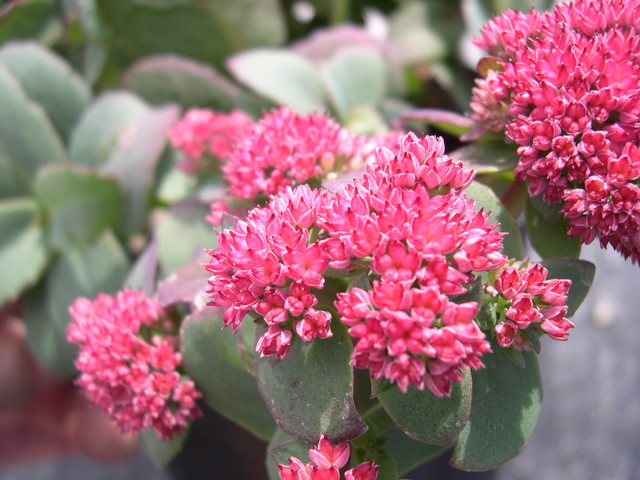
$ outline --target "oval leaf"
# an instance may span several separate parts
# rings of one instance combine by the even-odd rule
[[[473,125],[473,121],[468,117],[452,111],[437,109],[415,109],[404,113],[398,118],[403,121],[419,121],[433,126],[444,132],[454,135],[459,136],[469,131]]]
[[[335,444],[348,441],[364,433],[367,427],[355,407],[353,395],[353,371],[349,363],[349,357],[352,349],[351,341],[343,324],[332,322],[333,338],[303,342],[297,337],[293,340],[289,356],[271,368],[268,357],[257,359],[256,368],[259,389],[278,426],[286,433],[309,444],[316,444],[323,433]]]
[[[486,140],[478,141],[462,147],[449,153],[449,156],[455,160],[462,161],[465,167],[474,170],[479,174],[486,173],[492,173],[500,171],[513,169],[517,165],[519,158],[516,149],[512,144],[508,144],[501,140]]]
[[[404,475],[420,465],[444,452],[447,448],[428,444],[414,440],[408,436],[396,426],[394,425],[382,432],[381,436],[386,438],[385,449],[396,461],[397,471],[398,476]]]
[[[502,253],[510,258],[521,259],[523,256],[523,245],[519,227],[510,214],[498,198],[490,188],[475,181],[465,190],[467,197],[475,200],[478,207],[491,212],[489,216],[489,223],[495,223],[499,224],[497,230],[503,232],[507,232],[507,234],[503,239],[503,248]]]
[[[388,389],[377,396],[381,404],[398,427],[413,439],[430,444],[442,446],[449,446],[453,444],[465,425],[469,417],[471,406],[471,375],[466,371],[463,383],[453,382],[451,397],[438,398],[427,388],[421,391],[411,385],[407,392],[403,393],[397,388]]]
[[[256,49],[231,56],[227,63],[229,71],[241,82],[257,93],[279,104],[288,106],[295,110],[304,113],[325,111],[325,101],[323,87],[318,70],[313,63],[301,56],[288,51],[271,49]]]
[[[287,435],[281,429],[277,429],[271,439],[267,448],[266,465],[268,474],[270,480],[281,480],[277,467],[279,464],[288,465],[291,457],[297,458],[305,464],[309,462],[308,450],[312,447],[311,446]]]
[[[528,235],[532,245],[536,251],[542,258],[561,257],[570,257],[577,258],[581,250],[581,241],[580,237],[570,237],[567,235],[568,223],[567,219],[560,219],[553,224],[549,223],[545,218],[533,205],[528,197],[525,203],[525,223]]]
[[[154,430],[144,430],[141,434],[144,445],[155,466],[160,469],[167,467],[171,460],[181,452],[190,430],[189,425],[180,433],[174,436],[169,440],[163,440],[158,438]]]
[[[40,211],[35,201],[30,198],[17,198],[0,202],[0,264],[2,268],[0,275],[0,306],[15,298],[28,287],[36,283],[46,267],[48,256],[48,252],[45,244],[43,231],[40,225]]]
[[[49,239],[55,248],[64,249],[78,245],[87,245],[95,241],[104,230],[116,222],[122,206],[122,195],[117,181],[77,167],[60,165],[47,167],[40,170],[36,178],[34,189],[38,199],[44,207],[48,217],[48,229]]]
[[[217,110],[228,111],[237,105],[241,90],[211,67],[193,60],[175,55],[164,55],[144,59],[133,65],[125,74],[122,81],[123,87],[133,91],[152,104],[156,105],[177,102],[186,108],[195,107],[207,107]]]
[[[66,252],[55,261],[45,278],[35,290],[31,290],[26,296],[24,316],[27,328],[27,338],[28,344],[37,359],[49,370],[57,374],[70,376],[75,374],[74,361],[76,355],[77,347],[66,341],[66,328],[70,320],[68,308],[79,296],[94,298],[101,292],[114,293],[120,289],[128,269],[128,264],[124,251],[111,232],[106,232],[91,247]]]
[[[195,382],[203,394],[205,403],[226,417],[250,431],[260,438],[267,440],[271,438],[276,427],[274,422],[257,390],[256,379],[245,369],[236,346],[236,338],[229,329],[222,330],[222,323],[220,311],[213,309],[206,309],[184,319],[181,331],[181,343],[184,369]]]
[[[40,166],[46,163],[63,163],[66,159],[66,154],[62,142],[42,108],[38,105],[30,101],[16,79],[9,73],[5,66],[0,65],[0,132],[0,198],[7,198],[30,193],[34,175]]]
[[[387,92],[389,72],[382,56],[370,48],[352,47],[342,49],[330,59],[322,64],[321,69],[322,79],[329,97],[339,116],[344,119],[348,112],[357,107],[378,105]]]
[[[62,58],[34,42],[16,42],[5,45],[0,51],[0,61],[20,83],[29,98],[44,108],[54,126],[65,140],[69,138],[73,127],[88,104],[90,99],[90,92],[88,87],[85,83],[70,67]]]
[[[459,437],[450,464],[456,468],[473,471],[481,471],[491,469],[517,455],[525,446],[536,424],[542,399],[542,389],[536,353],[531,352],[522,352],[525,359],[525,369],[520,368],[513,364],[504,351],[498,345],[492,344],[493,354],[484,355],[482,359],[486,368],[473,371],[472,405],[469,420]]]
[[[595,275],[596,268],[594,264],[588,261],[578,259],[566,258],[554,258],[545,260],[540,263],[549,271],[548,277],[559,279],[570,279],[572,282],[567,301],[568,309],[567,317],[573,316],[578,308],[581,304],[589,291]]]

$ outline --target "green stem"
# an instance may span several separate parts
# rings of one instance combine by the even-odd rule
[[[388,415],[382,406],[379,401],[378,401],[365,412],[362,416],[367,423],[369,425],[378,432],[382,432],[393,424],[392,419]]]

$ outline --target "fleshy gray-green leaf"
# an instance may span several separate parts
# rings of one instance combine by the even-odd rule
[[[298,440],[286,434],[281,430],[277,428],[267,447],[266,464],[268,474],[270,480],[280,480],[277,465],[281,464],[285,465],[289,465],[289,458],[294,457],[306,464],[309,460],[308,451],[312,446]]]
[[[526,364],[524,369],[514,365],[503,350],[495,342],[492,346],[494,353],[483,355],[482,360],[487,366],[483,369],[473,371],[473,393],[470,419],[459,437],[450,464],[456,468],[473,471],[484,471],[501,464],[520,453],[525,446],[536,424],[542,400],[542,388],[536,353],[530,352],[523,352]]]
[[[125,74],[122,82],[124,87],[136,93],[152,104],[158,105],[173,102],[180,103],[184,108],[201,107],[224,111],[228,111],[237,106],[241,90],[210,66],[193,60],[175,55],[162,55],[141,60],[132,66]]]
[[[189,433],[189,427],[186,427],[180,434],[176,435],[169,440],[162,440],[157,437],[155,430],[144,430],[141,434],[144,445],[155,466],[160,469],[166,468],[172,459],[181,452]]]
[[[115,224],[122,207],[122,193],[116,180],[85,169],[69,165],[57,165],[43,168],[39,171],[35,181],[34,190],[47,215],[49,240],[54,247],[59,249],[92,244],[105,229]]]
[[[525,205],[525,222],[528,235],[532,245],[541,257],[545,258],[560,257],[571,257],[576,258],[580,255],[581,247],[581,241],[580,237],[571,237],[567,235],[568,223],[567,219],[561,218],[553,224],[548,223],[544,216],[534,207],[531,201],[527,198]]]
[[[357,437],[365,432],[367,427],[355,407],[353,395],[353,372],[349,362],[349,357],[352,350],[351,341],[345,326],[334,321],[332,325],[333,337],[328,339],[317,339],[312,342],[303,342],[296,336],[293,340],[289,356],[272,367],[268,358],[257,358],[256,369],[259,389],[273,417],[281,429],[288,434],[309,444],[316,444],[320,436],[325,433],[333,443],[342,443]]]
[[[397,388],[388,389],[377,396],[381,404],[395,423],[405,434],[414,439],[422,442],[446,447],[452,445],[464,427],[469,417],[471,406],[471,374],[466,373],[464,383],[453,382],[451,397],[438,398],[427,388],[421,391],[411,385],[405,394]]]
[[[157,226],[155,233],[158,245],[158,257],[161,268],[166,276],[177,269],[191,262],[202,255],[205,248],[209,249],[216,248],[217,244],[216,236],[211,225],[207,223],[206,218],[209,212],[208,208],[204,205],[195,201],[183,201],[173,205],[171,209],[162,217]]]
[[[186,318],[182,325],[181,336],[183,363],[186,372],[196,383],[199,389],[203,394],[205,403],[226,417],[250,431],[260,438],[267,440],[272,437],[276,427],[258,391],[255,378],[245,369],[236,346],[236,339],[230,329],[222,330],[221,311],[207,308]]]
[[[53,0],[26,0],[18,2],[12,2],[11,8],[5,11],[0,16],[0,44],[12,39],[39,38],[47,28],[53,19],[53,14],[56,7]],[[4,2],[5,8],[8,2]]]
[[[44,108],[53,125],[65,140],[69,139],[73,127],[90,101],[90,92],[88,87],[85,83],[70,67],[61,57],[34,42],[12,42],[0,48],[0,61],[20,83],[29,98]]]
[[[381,433],[381,436],[386,437],[387,441],[385,445],[385,450],[396,460],[397,475],[403,475],[429,460],[443,453],[447,448],[428,444],[412,439],[396,426],[393,425]]]
[[[343,48],[331,58],[323,63],[321,67],[321,75],[328,95],[340,118],[344,119],[349,112],[358,107],[367,106],[373,107],[377,106],[388,91],[389,79],[389,72],[382,56],[373,49],[359,47]]]
[[[523,245],[519,227],[510,214],[498,198],[490,188],[475,181],[465,190],[468,198],[472,198],[476,201],[478,209],[483,207],[485,211],[491,211],[488,222],[493,224],[498,223],[497,231],[507,232],[507,234],[503,239],[503,248],[502,253],[510,258],[521,259],[523,256]]]
[[[292,52],[282,50],[261,48],[239,53],[231,57],[227,62],[228,68],[237,79],[257,93],[278,104],[286,105],[297,111],[304,113],[326,111],[326,102],[319,71],[313,63],[305,58]]]
[[[499,171],[513,169],[517,164],[519,157],[514,146],[501,140],[491,139],[479,140],[471,144],[462,147],[449,153],[449,156],[455,160],[462,161],[466,168],[475,170],[478,174],[498,172]]]
[[[33,199],[26,197],[0,201],[0,263],[2,269],[0,273],[0,305],[14,299],[28,287],[36,283],[46,267],[49,252],[45,245],[43,231],[41,225],[41,213],[36,203]]]
[[[564,279],[568,279],[572,281],[567,304],[569,308],[568,310],[567,317],[573,316],[578,308],[581,304],[589,291],[595,275],[596,268],[594,264],[585,260],[570,258],[552,258],[541,261],[541,264],[549,270],[548,278]]]
[[[46,163],[63,163],[66,159],[66,153],[61,140],[43,109],[29,99],[17,80],[9,72],[5,66],[0,66],[0,199],[29,194],[35,173],[40,166]]]
[[[107,230],[90,248],[72,250],[57,258],[44,279],[36,289],[30,291],[26,296],[24,316],[27,328],[27,339],[29,347],[41,364],[54,373],[70,376],[75,374],[74,362],[77,348],[66,340],[66,328],[71,319],[67,308],[79,297],[95,298],[99,292],[114,293],[120,289],[128,268],[127,260],[124,252],[113,234]]]

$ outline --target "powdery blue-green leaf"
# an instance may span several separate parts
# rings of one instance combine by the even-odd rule
[[[478,208],[482,208],[486,211],[491,211],[489,218],[489,223],[499,225],[497,230],[508,234],[503,238],[503,248],[502,253],[510,258],[521,259],[523,256],[523,245],[519,227],[505,207],[489,187],[474,181],[465,191],[468,197],[475,200]]]
[[[59,249],[92,244],[105,229],[115,224],[122,207],[122,195],[119,184],[115,179],[97,174],[96,172],[70,165],[57,165],[43,168],[37,174],[34,186],[36,196],[46,212],[48,226],[48,239],[54,247]]]
[[[177,203],[168,211],[164,213],[157,225],[155,232],[158,248],[158,256],[161,269],[166,276],[177,269],[192,262],[201,256],[204,250],[217,247],[217,241],[212,226],[205,220],[209,212],[208,207],[198,202],[189,200]]]
[[[156,289],[156,281],[158,266],[158,262],[157,245],[155,241],[151,241],[138,257],[129,272],[123,284],[123,286],[136,290],[140,290],[148,297],[152,297]]]
[[[115,91],[106,93],[97,98],[86,110],[82,116],[71,137],[69,148],[70,159],[74,163],[98,168],[104,166],[110,158],[114,151],[130,141],[137,129],[137,125],[151,109],[140,99],[131,93],[123,91]]]
[[[525,204],[525,223],[528,235],[532,245],[541,257],[545,258],[560,257],[570,257],[577,258],[581,250],[581,242],[580,237],[571,237],[567,235],[568,225],[569,222],[563,218],[552,224],[548,222],[545,218],[534,206],[528,197]]]
[[[478,471],[487,470],[505,462],[522,451],[534,429],[540,409],[542,398],[542,389],[537,357],[534,352],[523,352],[526,368],[520,368],[512,363],[501,347],[494,343],[492,347],[494,353],[483,355],[482,359],[486,368],[472,371],[473,383],[471,413],[467,424],[459,437],[450,462],[452,466],[463,470]]]
[[[56,7],[53,0],[25,0],[17,2],[12,2],[8,9],[8,2],[4,2],[4,10],[0,16],[0,44],[12,39],[16,39],[39,38],[47,29],[47,27],[53,19],[53,14]]]
[[[240,88],[228,80],[212,67],[203,63],[197,62],[191,59],[174,55],[163,55],[143,59],[132,66],[123,76],[122,85],[129,90],[133,91],[152,104],[158,105],[172,102],[176,102],[187,108],[196,107],[227,111],[237,106],[241,92]]]
[[[221,310],[207,308],[186,318],[182,324],[181,335],[181,346],[185,371],[196,383],[203,396],[205,403],[226,417],[250,431],[260,438],[267,440],[271,438],[276,427],[258,391],[255,378],[245,368],[237,348],[237,341],[230,329],[222,330]]]
[[[224,0],[165,0],[161,1],[133,0],[122,2],[114,2],[110,0],[97,0],[98,11],[101,19],[108,28],[106,40],[111,49],[128,61],[155,54],[173,53],[221,66],[223,60],[233,52],[257,46],[279,46],[286,40],[286,26],[280,3],[276,0],[235,0],[231,2]]]
[[[272,367],[268,357],[257,359],[256,368],[259,389],[273,417],[284,432],[309,444],[316,444],[321,434],[326,434],[333,443],[341,443],[357,437],[365,432],[367,427],[355,407],[353,395],[353,372],[348,360],[352,349],[351,341],[343,324],[332,322],[333,337],[329,339],[317,339],[312,342],[303,342],[298,337],[294,338],[289,355],[283,360]]]
[[[567,316],[572,317],[588,293],[594,278],[596,268],[594,264],[585,260],[570,258],[551,258],[542,261],[541,264],[549,270],[548,278],[564,279],[568,279],[572,281],[567,304],[569,308]]]
[[[68,63],[56,54],[33,42],[14,42],[5,45],[0,50],[0,63],[4,65],[19,82],[29,98],[40,105],[46,112],[49,118],[63,139],[67,140],[70,136],[73,127],[88,104],[90,99],[90,92],[88,86],[71,68]]]
[[[41,107],[29,99],[17,80],[7,69],[4,65],[0,66],[0,199],[29,194],[35,173],[42,164],[49,163],[60,163],[65,161],[66,154],[63,144],[44,111]]]
[[[326,102],[319,71],[313,63],[305,58],[292,52],[281,50],[261,48],[239,53],[231,57],[227,62],[228,69],[242,83],[257,93],[276,103],[288,106],[295,110],[303,113],[324,111]]]
[[[398,388],[389,389],[377,395],[378,400],[398,427],[410,437],[416,440],[434,445],[449,446],[453,444],[467,422],[471,407],[471,375],[467,372],[463,383],[453,382],[451,397],[438,398],[427,388],[421,391],[411,385],[406,393],[402,393]]]
[[[462,161],[466,168],[475,170],[477,174],[486,173],[491,173],[499,171],[513,169],[517,164],[519,156],[514,145],[505,143],[504,141],[496,139],[483,139],[459,148],[449,153],[450,157],[456,160]]]
[[[444,452],[447,448],[428,444],[412,439],[396,426],[393,425],[382,432],[379,436],[386,438],[385,449],[396,461],[397,474],[400,476],[409,472],[420,465]]]
[[[121,138],[117,147],[111,154],[101,170],[118,178],[123,190],[125,206],[122,218],[122,225],[125,231],[130,234],[145,231],[148,214],[152,200],[152,191],[155,179],[155,171],[167,144],[167,134],[170,128],[178,121],[180,112],[176,105],[169,105],[164,107],[148,110],[128,133],[125,138]]]
[[[281,464],[285,465],[289,465],[289,458],[293,457],[297,458],[305,464],[309,462],[308,451],[312,446],[298,440],[286,434],[281,429],[277,428],[267,447],[266,464],[268,474],[270,480],[280,480],[277,465]]]
[[[29,347],[41,364],[50,371],[62,375],[71,376],[75,374],[74,361],[76,355],[77,347],[66,341],[66,329],[70,319],[68,307],[79,297],[95,298],[99,292],[114,293],[120,289],[128,269],[128,262],[121,246],[111,232],[105,232],[95,243],[86,248],[67,251],[54,261],[43,281],[26,295],[24,317],[27,328],[27,339]]]
[[[49,253],[45,243],[41,222],[41,213],[36,202],[32,198],[23,197],[9,200],[0,201],[0,266],[0,306],[14,299],[28,287],[36,283],[42,274],[47,264]]]
[[[166,468],[172,459],[181,452],[189,433],[189,426],[179,434],[174,436],[169,440],[163,440],[158,438],[154,430],[146,430],[141,433],[142,438],[145,448],[152,460],[155,466],[160,469]]]
[[[345,47],[321,65],[321,75],[327,94],[339,117],[344,119],[349,112],[356,108],[365,106],[374,107],[379,104],[386,94],[389,88],[389,72],[385,61],[379,53],[369,48],[357,47]]]

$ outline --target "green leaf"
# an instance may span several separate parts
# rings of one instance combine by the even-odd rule
[[[485,211],[491,211],[489,218],[489,223],[494,224],[499,224],[497,230],[503,232],[507,232],[507,234],[503,239],[503,248],[502,253],[510,258],[520,259],[524,256],[523,249],[522,240],[519,227],[504,206],[489,187],[475,181],[465,190],[467,197],[475,200],[478,208],[484,208]]]
[[[152,200],[152,191],[155,179],[155,171],[165,149],[167,141],[167,131],[179,120],[179,108],[173,104],[148,111],[141,117],[134,129],[125,139],[121,139],[118,148],[114,150],[102,170],[117,177],[121,184],[124,196],[125,207],[122,218],[122,225],[128,234],[139,233],[145,230],[147,226],[147,219]]]
[[[30,101],[18,82],[3,65],[0,65],[0,130],[0,199],[29,194],[34,175],[40,166],[46,163],[60,163],[65,161],[66,155],[61,139],[57,134],[44,111],[40,106]]]
[[[78,245],[87,245],[95,241],[101,233],[116,222],[122,206],[122,195],[117,181],[88,170],[72,166],[60,166],[43,167],[37,174],[34,187],[37,198],[45,210],[48,218],[48,233],[51,244],[58,249],[64,249]]]
[[[486,368],[473,371],[473,393],[470,419],[459,437],[450,464],[456,468],[473,471],[487,470],[505,462],[522,451],[534,429],[540,409],[542,398],[542,389],[537,359],[534,352],[523,352],[526,366],[522,369],[513,364],[503,349],[494,343],[492,347],[494,353],[484,355],[482,359]]]
[[[205,248],[210,249],[218,247],[213,228],[206,220],[209,210],[205,205],[192,201],[183,201],[173,205],[171,209],[162,217],[157,226],[155,233],[158,245],[158,257],[161,268],[165,275],[169,274],[199,257],[203,252]]]
[[[314,112],[321,112],[326,110],[324,93],[319,71],[313,63],[305,58],[289,51],[262,48],[243,52],[235,55],[228,60],[228,68],[237,79],[257,93],[279,104],[288,106],[295,110],[303,113]]]
[[[183,363],[186,372],[196,383],[199,389],[203,394],[205,403],[226,417],[250,431],[258,437],[266,440],[271,438],[275,430],[275,424],[258,392],[255,378],[245,369],[236,346],[236,339],[230,329],[222,330],[221,311],[207,308],[186,318],[182,325],[181,340]]]
[[[493,139],[484,139],[462,147],[449,153],[449,156],[455,160],[462,161],[466,168],[475,170],[478,174],[495,172],[512,169],[517,165],[519,158],[516,149],[513,144],[508,144],[501,140]]]
[[[142,290],[146,297],[151,297],[155,294],[156,280],[158,265],[157,252],[157,246],[156,242],[150,242],[137,259],[128,274],[122,286],[137,290]]]
[[[447,448],[428,444],[412,439],[396,426],[393,425],[380,434],[386,438],[385,449],[396,462],[397,475],[404,475],[420,465],[444,452]]]
[[[107,163],[112,154],[136,132],[138,124],[149,111],[149,107],[135,95],[122,91],[117,91],[103,94],[88,107],[75,129],[70,140],[69,153],[71,161],[77,164],[99,167]]]
[[[568,309],[567,317],[573,316],[578,308],[582,303],[590,288],[594,278],[596,269],[595,265],[590,262],[584,260],[569,258],[555,258],[543,260],[541,263],[549,271],[548,278],[563,279],[568,279],[572,281],[567,303]]]
[[[289,458],[293,457],[297,458],[306,464],[309,460],[308,451],[312,446],[298,440],[286,434],[281,430],[277,428],[267,447],[266,464],[268,474],[270,480],[280,480],[277,465],[281,464],[285,465],[289,465]]]
[[[147,0],[132,0],[124,2],[114,2],[110,0],[97,0],[100,17],[109,33],[107,40],[112,49],[128,61],[153,54],[174,53],[221,66],[224,59],[233,52],[261,45],[274,46],[282,44],[286,38],[285,25],[280,5],[277,0],[237,0],[230,2],[223,0],[167,0],[151,2]]]
[[[62,58],[34,42],[16,42],[5,45],[0,51],[0,61],[20,83],[29,98],[43,107],[53,124],[64,140],[69,139],[73,127],[90,101],[90,92],[88,87],[85,83],[70,67]]]
[[[40,222],[41,213],[36,202],[30,198],[18,198],[0,202],[0,264],[2,268],[0,275],[0,306],[15,298],[28,287],[36,283],[46,268],[49,253],[44,242],[44,237]]]
[[[567,235],[568,224],[568,220],[564,219],[560,219],[553,224],[549,223],[545,218],[533,205],[528,197],[525,203],[525,222],[528,235],[532,245],[541,257],[545,258],[558,257],[579,257],[581,249],[581,242],[580,237],[571,237]]]
[[[406,393],[402,393],[398,388],[390,389],[378,394],[377,398],[397,426],[410,437],[416,440],[434,445],[449,446],[453,444],[465,425],[469,417],[471,406],[471,375],[467,373],[463,383],[453,382],[451,397],[438,398],[427,388],[421,391],[411,385]]]
[[[437,109],[428,109],[416,109],[403,113],[399,118],[404,121],[419,121],[435,127],[444,132],[454,135],[459,136],[469,131],[473,125],[472,119],[452,111]]]
[[[95,298],[99,292],[114,293],[120,289],[128,268],[128,264],[124,251],[111,232],[106,232],[89,248],[67,251],[53,263],[46,276],[37,288],[26,295],[24,316],[27,327],[27,339],[29,347],[41,364],[54,373],[70,376],[75,374],[74,362],[77,348],[66,340],[66,328],[70,320],[67,308],[79,297]]]
[[[299,337],[294,338],[289,355],[271,368],[268,357],[257,359],[256,366],[258,386],[268,408],[280,428],[289,435],[310,444],[316,444],[321,434],[326,434],[333,443],[342,443],[357,437],[365,432],[367,427],[355,407],[353,396],[353,372],[348,360],[352,349],[350,338],[343,324],[332,322],[333,337],[328,339],[317,339],[312,342],[302,342]]]
[[[158,105],[173,102],[179,102],[184,108],[201,107],[224,111],[228,111],[237,106],[241,90],[210,66],[193,60],[175,55],[163,55],[144,59],[136,63],[125,73],[122,83],[123,87],[133,91],[152,104]]]
[[[0,15],[0,43],[3,43],[10,39],[29,38],[39,38],[52,19],[55,7],[53,0],[25,0],[27,1],[13,2],[10,6],[4,1],[3,11]]]
[[[543,216],[547,223],[554,225],[559,219],[563,218],[562,209],[562,202],[559,201],[552,204],[547,203],[546,201],[542,199],[542,195],[538,195],[534,197],[529,197],[532,206],[537,212]]]
[[[344,119],[350,111],[358,107],[367,106],[374,107],[378,105],[388,91],[389,79],[389,73],[386,63],[380,54],[370,48],[354,47],[347,47],[340,50],[333,56],[322,64],[320,68],[322,78],[329,98],[340,118]]]
[[[160,469],[166,468],[172,459],[181,452],[189,433],[189,426],[179,434],[174,436],[169,440],[163,440],[158,438],[154,430],[144,430],[141,434],[144,445],[155,466]]]

